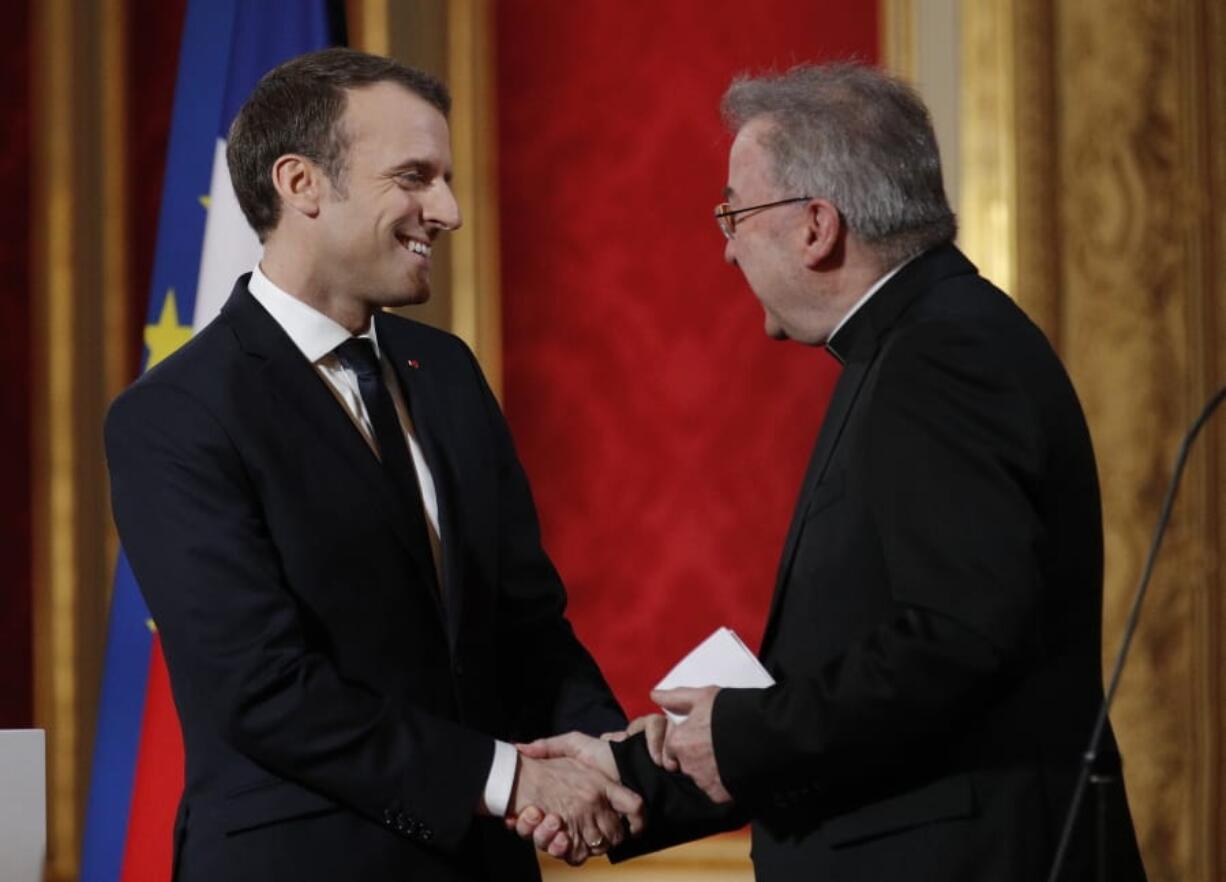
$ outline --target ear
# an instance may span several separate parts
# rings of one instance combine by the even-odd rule
[[[803,258],[806,269],[818,269],[823,262],[836,252],[844,233],[844,222],[836,207],[828,200],[816,198],[809,201],[804,207],[806,215]]]
[[[322,170],[307,158],[296,154],[287,154],[278,158],[274,163],[271,173],[273,185],[288,210],[296,211],[309,217],[314,217],[318,214],[326,184]]]

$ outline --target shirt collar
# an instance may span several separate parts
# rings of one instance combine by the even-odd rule
[[[827,341],[832,340],[838,332],[865,303],[913,258],[908,258],[895,266],[875,282],[867,291],[849,310],[843,317],[828,336]]]
[[[313,363],[332,353],[335,348],[353,336],[347,329],[329,317],[279,287],[268,278],[257,264],[248,283],[249,292],[266,310],[308,360]],[[380,355],[375,329],[375,324],[372,320],[368,329],[358,336],[370,339],[374,346],[376,357]]]

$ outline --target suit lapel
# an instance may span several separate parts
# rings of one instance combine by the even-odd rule
[[[879,355],[883,337],[913,303],[940,280],[958,275],[976,274],[976,268],[951,244],[946,243],[920,255],[903,267],[862,306],[830,340],[828,349],[844,366],[826,413],[814,451],[811,457],[781,558],[775,590],[762,642],[761,655],[765,656],[775,633],[803,525],[813,493],[825,477],[828,466],[865,379]]]
[[[832,455],[842,434],[849,413],[858,395],[870,363],[857,361],[848,364],[843,368],[827,409],[815,447],[810,459],[782,554],[761,651],[764,657],[774,634],[777,618],[795,555],[799,538],[813,493],[824,478]]]
[[[318,437],[335,455],[335,461],[350,469],[360,481],[360,490],[380,506],[393,532],[413,558],[421,574],[429,572],[428,562],[421,559],[420,543],[414,542],[407,529],[407,515],[400,499],[371,448],[326,383],[275,321],[248,292],[245,276],[240,279],[222,312],[222,319],[230,324],[248,356],[259,362],[258,375],[265,384],[270,398],[281,401],[301,415]]]

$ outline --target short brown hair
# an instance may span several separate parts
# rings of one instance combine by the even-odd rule
[[[298,56],[274,68],[261,79],[230,127],[226,156],[233,186],[242,211],[262,242],[280,220],[281,202],[271,180],[271,169],[278,158],[289,153],[300,154],[317,163],[335,186],[343,192],[348,140],[340,121],[347,103],[346,91],[387,81],[399,84],[446,115],[452,102],[446,86],[434,76],[386,58],[346,48],[331,48]]]

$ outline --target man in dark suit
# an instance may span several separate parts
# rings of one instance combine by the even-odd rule
[[[219,318],[119,397],[108,415],[105,435],[119,532],[161,635],[186,747],[186,782],[175,830],[178,880],[457,880],[538,878],[535,855],[500,820],[530,804],[550,811],[574,860],[603,851],[639,823],[639,797],[577,761],[519,758],[511,743],[573,728],[594,733],[625,727],[624,715],[564,616],[565,591],[543,550],[529,489],[499,409],[472,354],[457,338],[381,310],[427,299],[432,244],[461,221],[452,191],[446,88],[431,77],[384,59],[338,48],[294,59],[265,76],[234,122],[227,155],[240,205],[266,247],[259,267],[240,279]]]
[[[615,860],[752,818],[754,871],[762,880],[1040,880],[1046,877],[1102,692],[1100,665],[1102,546],[1099,494],[1089,433],[1070,381],[1042,333],[951,244],[956,226],[944,193],[935,138],[922,102],[905,86],[870,67],[835,64],[733,83],[722,108],[733,133],[726,200],[717,210],[729,264],[739,267],[763,307],[768,335],[825,348],[843,367],[811,459],[785,545],[760,656],[778,683],[769,689],[678,689],[653,696],[663,707],[689,716],[666,734],[663,763],[681,772],[669,776],[652,761],[641,736],[615,746],[572,735],[534,746],[533,756],[576,755],[615,774],[646,797],[646,834],[613,852]],[[1103,797],[1118,838],[1110,846],[1114,880],[1143,877],[1123,790]],[[1081,825],[1063,879],[1090,876],[1091,836]]]

